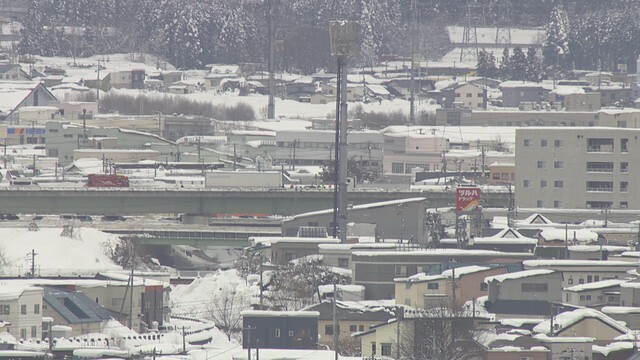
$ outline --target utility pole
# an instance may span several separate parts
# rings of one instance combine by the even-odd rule
[[[339,356],[338,348],[339,344],[339,328],[337,316],[337,285],[335,282],[333,285],[333,299],[332,303],[333,319],[333,334],[334,350],[335,360],[338,360]]]
[[[96,96],[96,100],[99,101],[100,97],[100,90],[102,83],[101,84],[100,73],[100,59],[98,59],[97,62],[97,79]]]
[[[341,57],[337,57],[337,68],[336,91],[336,112],[335,135],[335,147],[334,145],[335,154],[333,163],[334,175],[333,183],[334,187],[333,196],[334,194],[333,203],[333,238],[337,238],[338,234],[338,211],[339,207],[338,196],[338,186],[339,182],[338,175],[339,149],[339,145],[340,139],[339,135],[340,125],[340,86],[342,73],[341,68]]]
[[[37,254],[33,248],[30,254],[31,256],[31,276],[29,276],[33,278],[35,277],[35,273],[36,265],[35,257]]]
[[[183,354],[186,354],[186,339],[185,326],[183,326],[182,329],[182,340],[183,350]]]
[[[33,165],[32,163],[33,169],[33,177],[37,176],[36,175],[36,156],[38,156],[34,154],[33,157]]]
[[[416,22],[415,18],[416,6],[416,0],[411,0],[411,56],[410,79],[410,123],[414,125],[419,125],[415,115],[415,64],[417,59],[416,48]],[[418,66],[419,69],[419,63]]]
[[[263,310],[263,264],[263,256],[261,252],[260,254],[260,264],[259,268],[260,274],[260,291],[259,295],[260,303],[260,310]]]
[[[234,172],[237,168],[237,166],[236,159],[237,159],[236,152],[236,145],[234,142],[233,147],[233,166]]]
[[[83,129],[82,127],[83,137],[83,148],[85,149],[87,148],[87,144],[86,125],[86,109],[83,109],[82,111]]]

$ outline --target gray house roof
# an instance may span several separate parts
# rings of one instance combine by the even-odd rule
[[[393,311],[396,306],[386,306],[379,304],[369,303],[368,306],[364,303],[356,302],[348,302],[338,301],[336,305],[337,318],[340,320],[361,321],[370,321],[385,322],[394,317]],[[319,320],[331,320],[333,317],[333,307],[331,302],[323,302],[318,304],[312,305],[305,309],[306,310],[319,312]]]
[[[43,300],[66,320],[71,324],[81,323],[98,322],[105,321],[114,318],[109,310],[103,307],[89,298],[82,292],[67,291],[48,287],[43,287],[44,291],[44,295]]]

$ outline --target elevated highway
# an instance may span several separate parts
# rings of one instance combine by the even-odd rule
[[[193,214],[246,214],[289,215],[331,208],[333,204],[333,191],[328,189],[268,189],[252,190],[235,188],[211,190],[189,189],[159,189],[145,190],[128,188],[124,189],[76,189],[20,188],[18,189],[0,189],[0,214],[34,213],[43,214],[94,214],[117,215],[168,214],[188,213]],[[349,192],[349,203],[356,205],[367,203],[417,197],[426,197],[429,207],[443,207],[452,206],[455,202],[455,194],[453,190],[433,192],[400,190],[388,190],[369,188]],[[505,192],[483,193],[483,206],[504,207],[509,203],[509,194]]]

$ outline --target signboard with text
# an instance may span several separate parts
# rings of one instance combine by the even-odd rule
[[[481,189],[476,187],[458,187],[456,190],[456,212],[462,212],[477,211],[481,210]]]

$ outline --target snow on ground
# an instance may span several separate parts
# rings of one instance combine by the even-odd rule
[[[230,294],[234,292],[233,296],[240,301],[243,299],[253,299],[258,293],[260,289],[248,285],[246,280],[240,277],[235,269],[229,270],[220,270],[202,277],[195,279],[191,284],[185,285],[178,285],[173,288],[171,293],[172,303],[172,314],[177,315],[188,316],[200,318],[207,317],[209,312],[213,297],[226,293]]]
[[[111,270],[123,270],[120,266],[115,264],[104,252],[102,244],[119,239],[116,235],[107,234],[92,228],[74,228],[72,237],[62,236],[63,228],[44,228],[37,231],[30,231],[26,228],[0,228],[0,251],[8,265],[0,270],[6,276],[24,276],[31,270],[32,252],[35,252],[35,267],[37,275],[58,275],[91,274]]]

